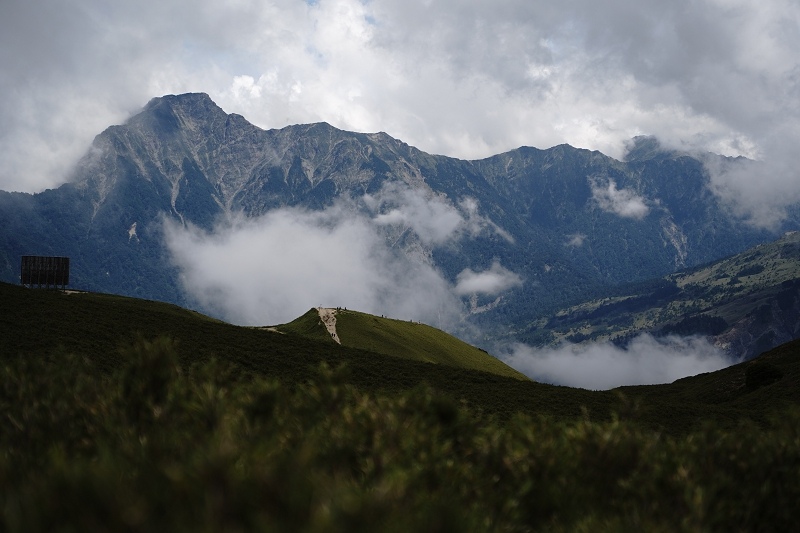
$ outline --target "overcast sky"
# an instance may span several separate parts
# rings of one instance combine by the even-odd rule
[[[140,0],[136,2],[109,2],[105,0],[3,0],[0,4],[0,189],[34,191],[60,184],[70,164],[84,152],[94,136],[109,125],[122,122],[154,96],[192,91],[207,92],[225,111],[240,113],[262,128],[276,128],[295,123],[325,121],[343,129],[367,132],[384,131],[428,152],[475,159],[525,145],[545,148],[564,142],[622,157],[626,140],[638,134],[657,134],[665,143],[760,158],[771,165],[754,181],[752,171],[722,174],[714,181],[718,193],[740,204],[743,215],[756,218],[768,208],[799,200],[800,182],[790,164],[800,137],[800,8],[795,0],[484,0]]]

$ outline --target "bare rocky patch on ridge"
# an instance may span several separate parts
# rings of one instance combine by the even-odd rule
[[[318,310],[321,321],[325,326],[331,337],[336,343],[341,344],[340,340],[336,331],[336,309],[319,307]]]

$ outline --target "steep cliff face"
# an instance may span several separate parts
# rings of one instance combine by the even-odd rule
[[[190,94],[155,98],[123,125],[110,127],[98,136],[66,185],[37,195],[0,194],[0,279],[16,281],[19,255],[56,253],[71,256],[75,286],[186,304],[177,269],[171,264],[163,242],[164,219],[212,231],[217,222],[236,213],[253,218],[280,207],[295,206],[317,211],[347,199],[347,208],[372,216],[389,215],[398,205],[380,202],[381,191],[413,191],[415,196],[450,208],[464,225],[479,228],[455,243],[423,238],[399,224],[382,228],[388,242],[398,250],[435,266],[451,283],[466,269],[481,272],[497,263],[523,280],[498,296],[463,295],[466,312],[472,311],[479,322],[504,327],[581,296],[605,284],[649,278],[737,252],[773,237],[731,217],[710,191],[702,162],[688,155],[661,151],[650,139],[637,140],[627,161],[618,161],[601,154],[564,145],[545,150],[522,148],[477,162],[427,154],[385,134],[349,133],[324,123],[291,126],[277,130],[261,130],[239,115],[225,113],[205,94]]]

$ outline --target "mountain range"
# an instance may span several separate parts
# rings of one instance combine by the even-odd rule
[[[454,336],[409,318],[320,305],[274,326],[243,327],[214,317],[155,300],[202,307],[242,297],[241,284],[259,306],[309,309],[320,292],[289,291],[301,302],[273,300],[262,287],[283,268],[297,284],[346,284],[335,295],[357,294],[367,285],[380,294],[422,286],[414,295],[457,303],[460,333],[482,332],[484,341],[523,341],[531,345],[590,342],[623,345],[635,336],[703,335],[742,359],[800,334],[800,232],[796,208],[779,234],[755,229],[733,216],[713,193],[703,161],[711,157],[664,151],[653,138],[635,138],[625,162],[564,145],[547,150],[524,148],[476,162],[422,153],[384,134],[354,134],[319,124],[265,131],[221,110],[204,94],[157,98],[123,125],[106,129],[61,187],[36,194],[0,193],[0,274],[0,324],[0,525],[7,531],[96,530],[454,531],[625,530],[790,530],[797,522],[800,340],[791,341],[746,361],[665,384],[592,390],[537,382]],[[69,290],[33,290],[18,286],[20,255],[68,255],[73,275]],[[196,269],[204,262],[232,280],[198,285]],[[311,268],[292,253],[303,246],[322,249]],[[202,242],[187,253],[175,244]]]
[[[263,130],[239,115],[226,113],[204,93],[157,97],[126,122],[103,131],[60,187],[34,194],[0,192],[0,280],[18,283],[20,255],[69,255],[74,288],[171,302],[214,313],[186,282],[186,267],[168,246],[165,227],[191,228],[211,235],[228,220],[256,220],[282,208],[321,213],[334,207],[372,223],[394,257],[432,269],[446,282],[459,304],[460,323],[438,324],[454,331],[480,330],[483,339],[504,337],[532,328],[536,320],[581,301],[600,296],[623,283],[650,280],[730,256],[800,227],[800,211],[794,207],[778,232],[756,228],[735,216],[713,191],[705,162],[728,160],[712,154],[691,154],[662,149],[656,138],[634,138],[622,162],[598,152],[561,145],[544,150],[525,147],[474,162],[428,154],[387,135],[346,132],[322,123]],[[306,309],[317,302],[301,302]]]

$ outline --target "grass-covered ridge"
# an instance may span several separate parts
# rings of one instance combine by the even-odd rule
[[[168,304],[125,297],[93,293],[66,294],[53,290],[36,290],[0,283],[0,360],[19,355],[51,358],[73,353],[88,358],[95,367],[107,373],[114,372],[121,363],[119,349],[137,342],[141,338],[148,340],[165,337],[173,340],[179,361],[186,366],[215,358],[230,364],[243,374],[277,379],[290,386],[304,382],[314,375],[314,369],[323,362],[331,366],[348,365],[351,384],[363,390],[401,391],[426,383],[440,391],[490,413],[508,416],[518,411],[549,414],[558,418],[579,416],[584,407],[600,418],[608,418],[617,400],[614,395],[540,384],[481,371],[388,356],[336,344],[325,334],[316,339],[305,330],[299,332],[235,326]],[[572,401],[563,401],[563,390],[571,390]],[[311,314],[310,327],[316,327],[319,316]]]
[[[337,334],[342,346],[364,350],[384,355],[423,362],[481,371],[522,380],[528,380],[528,378],[486,352],[468,344],[440,330],[422,323],[386,318],[350,310],[337,309],[332,311],[335,315]],[[296,333],[320,340],[332,341],[329,334],[322,323],[317,309],[312,309],[294,321],[278,327],[280,331]]]
[[[614,412],[628,411],[635,405],[640,424],[680,435],[711,420],[726,426],[744,419],[762,423],[789,405],[800,405],[800,340],[780,347],[754,361],[665,385],[622,388],[610,391],[593,391],[542,384],[481,371],[390,356],[336,344],[326,333],[317,340],[307,333],[234,326],[169,304],[94,293],[65,294],[54,290],[32,290],[0,283],[0,361],[19,356],[60,360],[71,353],[90,360],[94,368],[110,375],[124,363],[119,350],[140,341],[163,337],[172,339],[180,365],[189,366],[218,358],[245,376],[276,379],[292,388],[315,376],[315,368],[324,363],[334,368],[344,363],[349,369],[349,383],[363,391],[402,392],[423,384],[485,413],[507,418],[521,412],[533,416],[545,415],[558,420],[573,420],[586,412],[594,420],[609,420]],[[747,370],[757,361],[767,361],[780,372],[781,379],[757,388],[747,387]],[[306,328],[317,328],[319,316],[315,310],[306,315]]]

